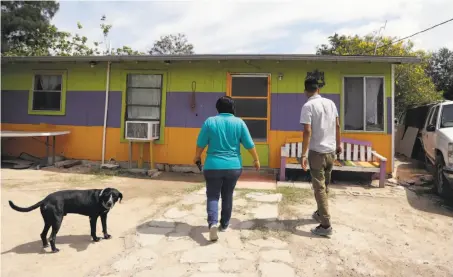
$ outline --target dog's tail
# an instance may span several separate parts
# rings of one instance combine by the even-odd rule
[[[29,212],[39,207],[43,202],[43,200],[29,207],[24,208],[16,206],[12,201],[9,201],[9,204],[11,208],[17,211],[22,212]]]

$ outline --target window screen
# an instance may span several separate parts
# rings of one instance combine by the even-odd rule
[[[127,107],[126,120],[160,120],[161,110],[162,80],[162,75],[154,74],[127,74]]]
[[[242,99],[240,98],[235,100],[236,116],[241,117],[267,118],[267,99]]]
[[[246,124],[250,132],[252,138],[256,141],[266,141],[267,139],[267,120],[249,120],[243,119]]]
[[[238,77],[233,76],[232,81],[232,97],[238,96],[247,97],[268,97],[268,77]]]
[[[35,75],[34,79],[33,98],[33,104],[32,109],[35,110],[60,111],[61,109],[62,80],[62,75]]]

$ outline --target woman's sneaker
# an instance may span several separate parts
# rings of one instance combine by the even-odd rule
[[[209,228],[209,237],[210,241],[217,241],[218,239],[218,229],[217,225],[211,225]]]
[[[228,225],[224,226],[225,225],[220,224],[219,230],[220,232],[224,232],[228,229]]]
[[[328,237],[332,235],[332,227],[330,226],[327,228],[322,227],[322,225],[319,225],[315,228],[311,229],[311,232],[316,235],[321,236],[323,236]]]

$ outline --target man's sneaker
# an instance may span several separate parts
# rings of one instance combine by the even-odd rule
[[[224,232],[228,229],[228,225],[224,226],[225,225],[220,224],[219,230],[220,232]]]
[[[332,227],[325,228],[320,225],[319,225],[315,228],[311,229],[311,232],[316,235],[321,236],[325,236],[327,237],[332,235]]]
[[[321,217],[318,212],[319,211],[315,211],[312,215],[312,218],[319,223],[321,223]]]
[[[218,240],[218,236],[217,231],[218,233],[218,229],[217,225],[213,225],[209,227],[209,237],[210,241],[216,241]]]

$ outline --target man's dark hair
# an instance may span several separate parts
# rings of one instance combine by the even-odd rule
[[[220,113],[229,113],[234,115],[235,113],[235,105],[234,101],[231,97],[227,96],[223,96],[219,98],[216,103],[216,108],[219,114]]]
[[[318,81],[313,77],[307,77],[304,84],[305,86],[305,91],[310,92],[308,93],[313,93],[319,88]]]

